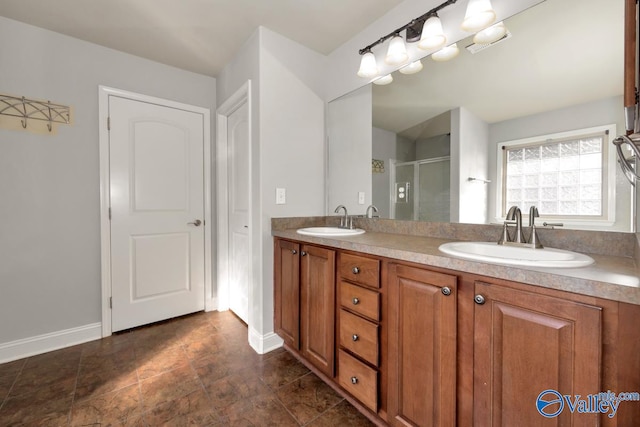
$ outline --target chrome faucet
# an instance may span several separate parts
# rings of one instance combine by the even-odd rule
[[[499,245],[511,245],[524,246],[534,248],[542,248],[537,235],[535,223],[535,218],[539,216],[538,209],[534,206],[530,206],[529,217],[529,222],[530,232],[528,242],[524,235],[522,228],[522,218],[520,209],[516,206],[512,206],[508,211],[504,222],[503,231],[501,237],[498,242]],[[516,228],[514,237],[509,236],[508,225],[515,225]]]
[[[366,212],[365,216],[368,218],[373,218],[373,213],[378,213],[378,208],[374,205],[373,204],[368,206]]]
[[[340,226],[342,228],[348,228],[349,226],[349,222],[347,209],[344,205],[340,205],[335,209],[334,213],[339,213],[340,209],[344,209],[344,215],[341,219]]]

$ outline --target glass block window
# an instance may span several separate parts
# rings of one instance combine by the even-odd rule
[[[606,154],[605,145],[608,140],[606,131],[598,134],[582,135],[560,140],[549,140],[523,145],[503,145],[502,215],[504,215],[510,206],[518,206],[524,213],[533,205],[537,207],[541,216],[550,217],[556,216],[580,218],[602,218],[606,212]]]

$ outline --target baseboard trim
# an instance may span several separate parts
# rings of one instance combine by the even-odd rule
[[[249,327],[249,343],[252,348],[259,354],[264,354],[274,350],[283,346],[283,340],[276,334],[272,332],[264,335],[259,334],[255,329]]]
[[[3,363],[71,346],[102,338],[102,326],[100,322],[69,329],[54,332],[18,340],[0,344],[0,363]]]
[[[220,311],[218,307],[218,299],[216,298],[207,298],[205,301],[205,312],[216,311]]]

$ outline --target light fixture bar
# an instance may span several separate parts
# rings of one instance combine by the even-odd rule
[[[410,38],[415,38],[415,34],[418,30],[415,29],[421,27],[428,17],[436,15],[441,10],[450,5],[455,4],[458,0],[448,0],[411,21],[403,26],[393,31],[367,46],[359,50],[359,54],[362,55],[371,51],[371,49],[378,45],[383,43],[390,38],[403,31],[408,30],[414,34],[414,37],[408,37],[408,42]]]

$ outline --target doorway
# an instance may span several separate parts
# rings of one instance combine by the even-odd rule
[[[217,171],[218,193],[218,306],[219,310],[229,309],[247,324],[251,324],[251,315],[250,311],[253,280],[251,262],[252,246],[251,171],[251,112],[250,94],[251,82],[247,81],[243,86],[220,106],[217,111]]]
[[[103,336],[122,330],[206,309],[207,295],[211,295],[211,263],[210,259],[211,237],[210,181],[209,110],[100,86],[100,139],[103,317]]]

